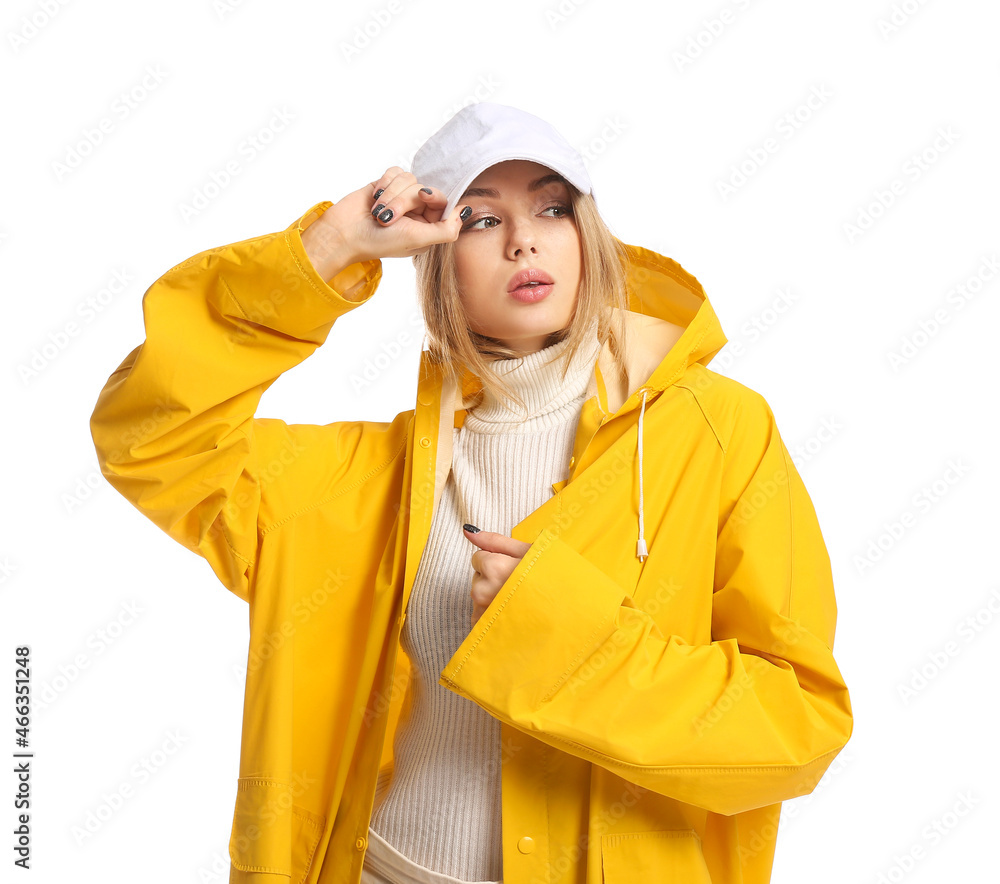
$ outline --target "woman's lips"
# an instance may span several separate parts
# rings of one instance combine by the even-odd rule
[[[541,268],[533,267],[529,267],[518,271],[512,276],[508,282],[508,293],[519,287],[529,283],[534,283],[551,285],[555,282],[550,275]]]
[[[539,284],[535,285],[523,285],[509,292],[510,297],[521,302],[529,303],[541,300],[551,293],[553,286],[552,284]]]

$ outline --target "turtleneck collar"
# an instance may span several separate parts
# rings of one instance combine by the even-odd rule
[[[476,433],[523,433],[534,432],[558,425],[578,415],[600,351],[596,320],[591,326],[585,340],[575,355],[564,380],[561,375],[568,351],[569,338],[520,358],[491,360],[490,364],[501,378],[525,403],[526,411],[513,402],[496,398],[484,387],[481,401],[467,412],[463,428]]]

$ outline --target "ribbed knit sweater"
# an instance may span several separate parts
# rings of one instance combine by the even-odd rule
[[[586,391],[598,353],[596,325],[586,343],[578,351],[564,380],[560,377],[568,347],[567,339],[517,360],[495,360],[494,368],[527,405],[527,412],[484,391],[483,400],[468,411],[462,427],[454,429],[452,470],[433,518],[408,605],[400,642],[413,664],[409,690],[413,692],[410,714],[398,726],[394,743],[394,767],[390,783],[378,783],[370,828],[399,852],[417,864],[467,882],[498,881],[502,879],[500,722],[480,707],[437,683],[441,671],[470,631],[473,605],[470,593],[473,571],[470,557],[478,549],[462,533],[463,523],[505,534],[553,495],[551,484],[564,480]],[[369,838],[369,854],[378,853],[376,840]]]

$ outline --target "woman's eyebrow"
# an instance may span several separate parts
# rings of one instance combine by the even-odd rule
[[[533,181],[528,184],[528,191],[532,192],[536,191],[550,183],[559,183],[567,186],[567,180],[561,175],[557,173],[552,173],[543,176]],[[468,188],[459,199],[464,199],[475,196],[482,197],[500,198],[500,194],[496,189],[490,188],[476,188]]]

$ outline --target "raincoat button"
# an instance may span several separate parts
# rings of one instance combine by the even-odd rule
[[[575,463],[575,456],[573,456],[572,458],[571,456],[569,463],[569,467],[572,468]]]
[[[365,849],[367,841],[367,839],[363,838],[358,838],[355,843],[356,849],[360,851]]]
[[[525,836],[520,838],[517,844],[518,849],[521,853],[528,854],[534,851],[535,843],[533,839],[529,836]]]
[[[420,438],[419,443],[423,448],[428,448],[432,442],[428,436],[424,436]]]

